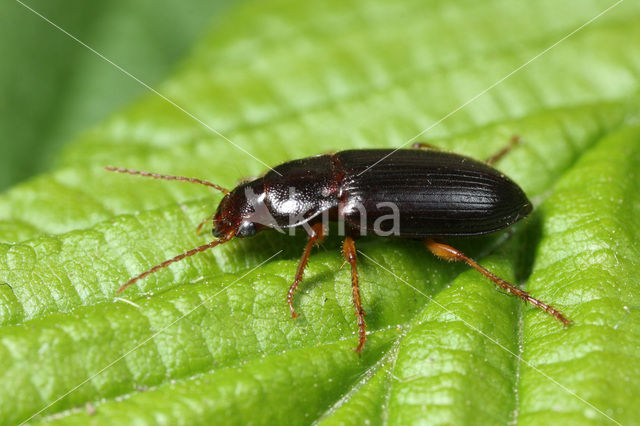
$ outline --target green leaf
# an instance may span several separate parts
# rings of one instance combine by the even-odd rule
[[[101,167],[111,165],[206,178],[231,188],[242,177],[263,174],[266,165],[348,147],[399,147],[612,5],[604,1],[476,2],[278,2],[244,4],[211,30],[172,77],[157,90],[252,154],[252,158],[161,98],[151,94],[83,134],[62,152],[57,169],[15,187],[0,197],[0,281],[0,337],[0,418],[4,424],[25,421],[110,424],[309,423],[596,424],[633,423],[640,415],[634,396],[640,393],[639,333],[640,141],[638,82],[640,49],[640,6],[624,1],[452,115],[423,136],[435,145],[481,159],[494,154],[516,133],[524,141],[497,165],[535,201],[534,214],[511,230],[486,237],[451,242],[492,270],[562,310],[575,324],[566,330],[547,314],[498,291],[474,270],[434,259],[420,242],[365,237],[358,241],[361,287],[369,334],[362,358],[351,351],[356,342],[349,273],[338,250],[341,238],[332,234],[312,256],[295,304],[301,318],[290,320],[285,300],[305,239],[266,231],[250,239],[236,240],[157,272],[116,297],[115,289],[129,278],[170,257],[209,240],[194,233],[196,225],[214,209],[221,196],[196,186],[109,174]]]

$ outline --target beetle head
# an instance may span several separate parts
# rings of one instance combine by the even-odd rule
[[[214,224],[213,235],[218,238],[230,238],[230,236],[235,236],[240,238],[252,236],[265,227],[257,217],[260,210],[267,208],[264,204],[264,191],[260,179],[255,181],[241,184],[224,197],[220,203],[214,216]]]

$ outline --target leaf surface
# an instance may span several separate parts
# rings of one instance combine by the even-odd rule
[[[15,187],[0,198],[0,284],[0,322],[0,420],[17,423],[35,414],[41,422],[87,423],[209,424],[212,420],[241,423],[405,424],[410,423],[629,424],[640,415],[632,396],[640,393],[637,347],[640,334],[638,263],[640,133],[637,98],[640,49],[639,7],[626,1],[571,36],[427,132],[423,141],[480,159],[499,151],[515,133],[524,141],[497,166],[521,185],[537,206],[532,216],[505,233],[475,239],[451,241],[489,268],[565,312],[575,325],[565,330],[548,315],[498,291],[475,271],[434,259],[419,242],[366,238],[358,241],[361,288],[370,333],[361,359],[350,350],[356,343],[349,274],[339,252],[340,237],[332,234],[312,256],[295,304],[302,317],[291,321],[285,299],[305,239],[271,232],[232,242],[169,267],[136,284],[119,300],[114,291],[128,278],[209,239],[194,233],[196,225],[213,210],[220,197],[200,187],[108,174],[101,167],[112,165],[206,178],[231,188],[242,177],[258,175],[285,160],[346,148],[399,147],[612,5],[605,1],[574,2],[356,2],[302,3],[284,0],[244,5],[210,31],[174,75],[157,90],[247,151],[249,156],[161,98],[149,95],[78,138],[61,155],[59,168]]]

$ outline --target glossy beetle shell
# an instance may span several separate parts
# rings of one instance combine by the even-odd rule
[[[447,152],[428,150],[400,150],[385,158],[391,150],[351,150],[337,153],[335,157],[343,175],[340,185],[340,202],[346,205],[351,201],[356,200],[365,206],[367,217],[366,223],[369,227],[379,215],[389,215],[389,208],[377,209],[380,203],[389,202],[397,205],[400,215],[400,236],[413,237],[444,236],[466,236],[490,233],[506,228],[530,213],[533,207],[520,187],[502,173],[486,164],[467,157]],[[354,227],[360,225],[361,211],[344,208],[340,212]],[[376,166],[361,174],[367,167],[383,158]]]
[[[227,227],[237,227],[240,222],[250,225],[256,210],[268,211],[271,222],[262,220],[255,223],[255,229],[259,230],[275,226],[286,228],[299,226],[303,223],[312,222],[326,211],[334,220],[341,216],[353,231],[372,231],[377,219],[392,213],[388,204],[394,204],[399,218],[399,231],[393,235],[403,237],[466,236],[490,233],[506,228],[531,213],[531,204],[519,186],[499,171],[483,163],[461,155],[433,150],[401,150],[376,149],[372,150],[352,150],[300,159],[281,164],[261,178],[244,184],[233,190],[220,205],[216,216],[217,230],[214,235],[222,235]],[[246,193],[249,187],[261,205],[256,207],[256,200],[248,207]],[[231,219],[224,219],[224,212],[233,215]],[[237,232],[239,238],[247,235]]]

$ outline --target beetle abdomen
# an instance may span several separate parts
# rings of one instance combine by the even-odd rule
[[[399,150],[385,158],[392,150],[350,150],[337,153],[334,157],[334,166],[342,177],[339,187],[339,212],[349,224],[357,228],[375,231],[376,219],[388,218],[378,223],[387,233],[394,224],[391,218],[394,213],[399,215],[396,235],[408,237],[449,236],[463,236],[490,233],[507,227],[527,215],[531,210],[531,205],[525,194],[514,182],[492,167],[470,158],[447,152],[418,150]],[[378,161],[375,166],[363,173],[361,172]]]

